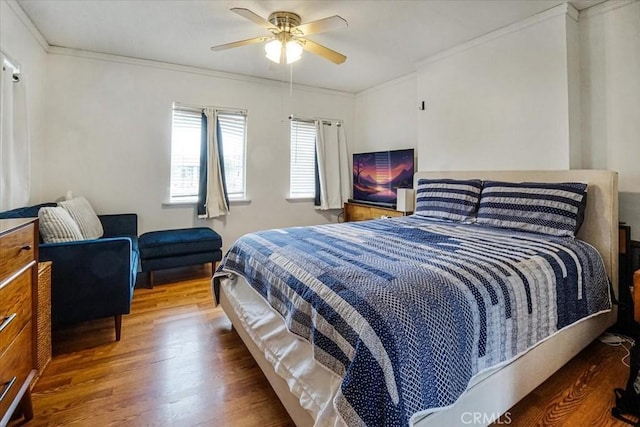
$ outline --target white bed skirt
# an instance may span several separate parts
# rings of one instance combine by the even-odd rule
[[[233,325],[244,329],[275,371],[287,384],[290,392],[297,397],[302,407],[308,411],[318,426],[341,426],[340,418],[333,407],[333,398],[342,381],[340,377],[314,360],[311,344],[288,330],[281,315],[277,312],[239,275],[231,279],[223,279],[223,285],[226,302],[223,307],[228,312],[227,304],[232,309],[241,325]],[[334,422],[324,422],[329,420],[337,420]]]
[[[333,427],[345,425],[332,404],[342,379],[315,360],[311,344],[288,330],[281,315],[277,312],[240,276],[235,276],[231,279],[221,278],[220,303],[245,343],[267,377],[297,426],[310,426]],[[413,425],[417,427],[430,426],[485,425],[490,424],[577,354],[612,324],[615,318],[612,311],[587,318],[558,332],[525,353],[508,363],[481,373],[473,378],[467,390],[453,406],[427,415],[414,417]],[[508,412],[501,420],[508,420]]]

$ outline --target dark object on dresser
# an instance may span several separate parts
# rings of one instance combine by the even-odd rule
[[[122,315],[129,313],[138,269],[139,259],[137,240],[137,214],[115,214],[113,215],[98,215],[104,230],[104,235],[101,239],[84,240],[60,243],[39,243],[39,262],[52,261],[51,282],[51,316],[52,328],[105,317],[114,317],[116,341],[120,340]],[[0,213],[0,218],[22,218],[37,217],[39,208],[47,206],[56,206],[55,202],[16,209]]]
[[[215,272],[217,262],[222,259],[222,238],[213,230],[206,227],[192,228],[156,231],[145,233],[140,236],[139,243],[142,271],[149,273],[149,284],[153,288],[153,272],[157,270],[212,263],[212,273]]]

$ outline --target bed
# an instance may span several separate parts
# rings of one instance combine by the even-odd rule
[[[354,250],[352,246],[333,258],[341,243],[333,243],[318,252],[324,243],[320,235],[335,233],[348,236],[360,246],[362,237],[357,231],[360,226],[366,235],[372,227],[387,237],[382,246],[397,247],[405,245],[418,235],[437,235],[436,262],[421,258],[420,251],[410,256],[421,264],[450,262],[444,269],[466,279],[476,271],[459,269],[449,250],[441,250],[455,242],[454,252],[460,252],[459,241],[466,245],[466,258],[473,258],[487,248],[468,249],[478,243],[467,241],[465,236],[479,235],[473,225],[461,224],[449,229],[437,221],[422,222],[423,218],[400,218],[392,220],[378,220],[362,226],[351,224],[338,230],[329,226],[308,230],[273,231],[251,237],[260,244],[232,249],[214,278],[214,294],[245,344],[263,371],[296,425],[355,425],[457,425],[472,422],[490,424],[567,362],[615,321],[615,310],[609,310],[607,292],[602,290],[598,297],[582,296],[582,291],[595,282],[600,270],[608,277],[613,291],[617,293],[617,174],[609,171],[574,170],[566,171],[419,172],[415,181],[434,179],[476,179],[513,182],[588,182],[585,218],[577,236],[601,255],[602,267],[594,267],[593,280],[582,266],[586,284],[578,284],[576,301],[589,301],[591,311],[576,319],[559,321],[569,315],[560,311],[549,319],[540,318],[531,330],[548,329],[548,334],[511,343],[497,355],[491,353],[491,342],[499,340],[487,313],[473,316],[485,322],[479,326],[473,326],[475,335],[483,338],[471,345],[453,331],[442,332],[441,343],[455,342],[461,353],[478,353],[482,357],[451,374],[441,374],[440,369],[432,376],[400,375],[410,358],[422,358],[422,351],[415,351],[415,339],[406,339],[408,347],[394,356],[375,349],[389,348],[386,340],[390,339],[374,321],[363,322],[357,314],[336,314],[334,305],[320,315],[314,310],[294,308],[289,305],[300,295],[285,295],[270,285],[279,279],[261,267],[262,262],[254,261],[253,268],[241,267],[236,262],[247,252],[279,258],[272,249],[280,245],[280,234],[298,235],[299,242],[295,249],[303,258],[313,245],[317,256],[326,257],[317,263],[334,263],[335,271],[343,269],[337,262]],[[536,273],[528,260],[525,274],[532,289],[512,300],[532,310],[531,299],[541,300],[536,278],[549,273],[548,260],[554,265],[555,255],[540,264],[548,269]],[[324,324],[330,317],[354,317],[358,325],[368,325],[350,342],[350,330],[334,334],[336,327]],[[455,389],[436,393],[439,397],[426,409],[415,411],[415,401],[423,403],[428,390],[420,397],[415,389],[429,389],[430,381]],[[503,311],[509,312],[508,298],[501,299],[487,286],[472,287],[475,293],[481,293]],[[529,233],[494,234],[488,233],[512,248],[515,241],[531,240]],[[389,273],[375,269],[360,258],[360,270],[368,270],[371,284]],[[540,250],[535,259],[545,258],[550,252],[547,244],[557,245],[559,240],[543,244],[534,239]],[[327,300],[349,301],[350,289],[339,295],[328,294]],[[461,314],[443,311],[445,322],[455,323]],[[560,305],[553,291],[553,307],[580,306],[568,299]],[[381,307],[388,319],[400,319],[407,308],[403,307],[391,315]],[[398,248],[390,255],[380,254],[395,262],[403,253]],[[394,414],[394,405],[413,409],[407,414]],[[464,296],[444,295],[466,307]],[[314,258],[305,258],[307,270],[312,271],[316,263]],[[292,258],[279,260],[281,268],[292,262]],[[456,364],[456,359],[446,355],[446,364]],[[572,247],[565,252],[574,254],[584,250]],[[372,306],[388,297],[366,301]],[[399,244],[394,238],[406,234]],[[477,268],[486,261],[477,261],[473,268]],[[418,330],[418,340],[425,330],[407,327]],[[352,273],[344,270],[347,281]],[[370,323],[375,332],[367,333]],[[361,384],[371,382],[369,390]],[[507,260],[495,261],[502,266]],[[561,326],[554,331],[555,321]],[[439,355],[437,347],[431,353]],[[405,273],[394,271],[398,277]],[[600,264],[592,260],[586,264]]]

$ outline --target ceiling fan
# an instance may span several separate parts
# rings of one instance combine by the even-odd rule
[[[244,8],[232,8],[231,10],[239,15],[256,23],[271,32],[271,36],[258,37],[210,47],[214,52],[257,43],[266,42],[265,47],[266,57],[276,63],[285,63],[290,64],[300,59],[303,50],[320,56],[337,64],[344,63],[348,57],[304,37],[312,34],[345,28],[349,25],[346,20],[337,15],[302,24],[300,16],[292,12],[278,11],[271,14],[265,19],[248,9]]]

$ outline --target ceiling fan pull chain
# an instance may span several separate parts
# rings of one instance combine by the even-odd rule
[[[289,89],[289,95],[291,99],[293,96],[293,64],[290,64],[290,70]]]

